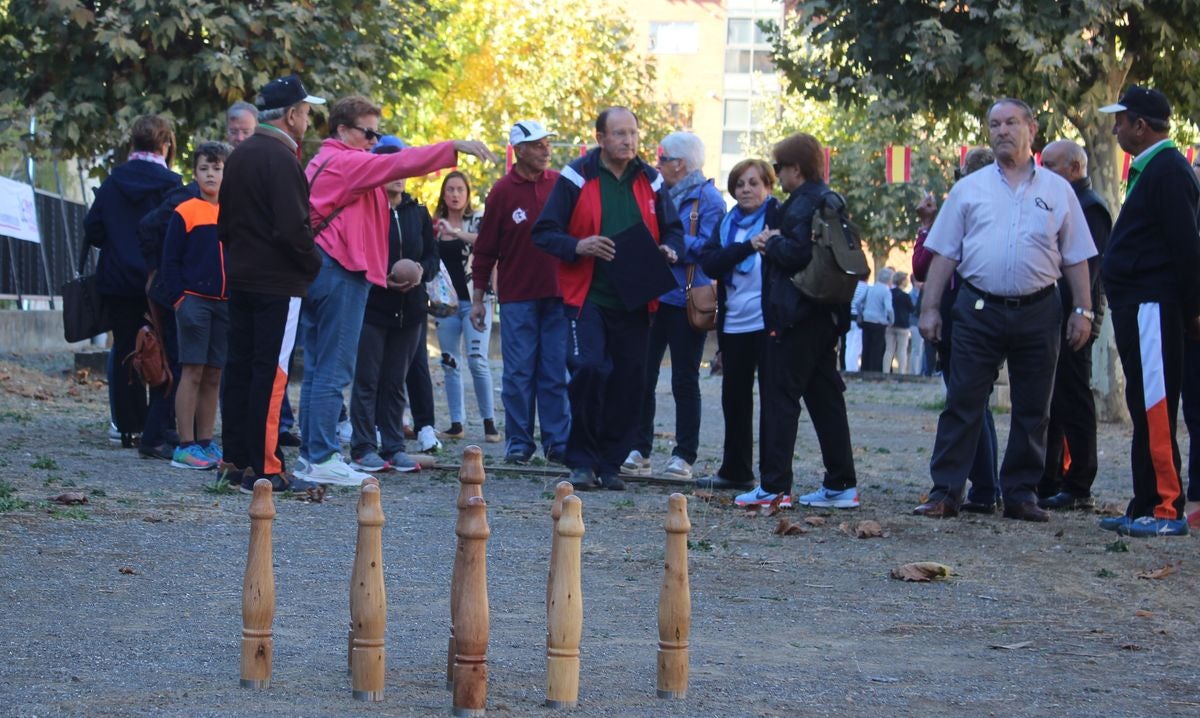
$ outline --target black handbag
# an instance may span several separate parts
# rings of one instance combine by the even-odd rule
[[[102,297],[98,292],[95,273],[82,274],[91,250],[85,239],[74,278],[61,287],[64,335],[66,342],[83,341],[108,331],[111,327]]]

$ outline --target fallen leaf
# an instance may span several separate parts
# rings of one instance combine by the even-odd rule
[[[871,520],[866,520],[859,523],[855,529],[855,536],[860,539],[867,538],[873,538],[884,537],[884,532],[883,528],[878,522]]]
[[[813,527],[820,527],[826,525],[826,520],[824,517],[816,516],[808,516],[803,519],[806,524]]]
[[[1145,579],[1157,580],[1162,579],[1179,571],[1181,567],[1181,562],[1174,564],[1168,564],[1157,569],[1139,572],[1136,578]]]
[[[892,569],[890,574],[892,578],[913,582],[927,582],[937,579],[946,578],[953,574],[949,566],[934,562],[916,562],[903,565]]]
[[[66,492],[49,500],[66,505],[74,505],[88,503],[88,499],[86,495],[80,492]]]
[[[1135,651],[1139,651],[1144,649],[1139,645],[1130,643],[1131,644],[1124,644],[1120,646],[1121,650]]]
[[[768,517],[772,517],[780,513],[783,509],[781,505],[783,494],[781,493],[776,495],[776,496],[771,502],[764,513]]]
[[[119,573],[127,575],[138,575],[137,571],[130,567],[127,566],[119,568]]]
[[[1134,612],[1134,617],[1153,617],[1155,614],[1149,610],[1139,609]]]
[[[781,517],[773,533],[777,535],[791,536],[792,535],[801,535],[810,531],[802,525]]]
[[[1016,650],[1033,645],[1033,641],[1025,641],[1012,644],[995,644],[988,646],[992,649],[1012,650]]]
[[[158,523],[163,521],[162,517],[152,516],[145,516],[143,519],[144,522],[151,523]]]
[[[1126,508],[1125,504],[1114,502],[1104,502],[1095,508],[1096,514],[1103,516],[1121,516],[1125,514]]]

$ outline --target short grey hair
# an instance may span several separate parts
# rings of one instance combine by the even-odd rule
[[[278,120],[284,117],[289,107],[285,107],[283,108],[279,108],[267,110],[259,110],[257,113],[259,123],[265,123]]]
[[[892,278],[895,272],[893,268],[889,267],[885,267],[878,271],[877,278],[877,282],[886,286],[890,286]]]
[[[227,121],[233,119],[241,114],[248,114],[253,117],[257,117],[259,113],[255,106],[245,101],[237,101],[228,108],[226,117]]]
[[[700,170],[704,166],[705,152],[703,141],[695,134],[688,132],[672,132],[663,138],[660,142],[664,155],[683,159],[686,167],[689,172]]]

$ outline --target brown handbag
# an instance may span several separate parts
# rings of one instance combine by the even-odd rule
[[[687,319],[694,330],[707,332],[714,330],[717,325],[718,305],[716,288],[713,282],[694,286],[695,264],[688,266],[685,290]],[[694,203],[690,216],[690,236],[695,236],[697,228],[699,199]]]
[[[161,338],[162,332],[155,305],[152,299],[149,303],[149,311],[146,316],[147,324],[141,327],[136,338],[135,349],[124,360],[130,374],[130,384],[135,372],[149,388],[154,388],[165,385],[162,392],[169,394],[174,380]]]

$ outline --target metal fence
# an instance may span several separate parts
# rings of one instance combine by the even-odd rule
[[[74,277],[83,236],[83,222],[87,209],[83,204],[62,199],[59,195],[38,190],[35,194],[36,211],[42,242],[37,244],[0,235],[0,299],[44,299],[59,296],[62,284]],[[88,260],[85,271],[93,269],[96,256],[94,250]]]

